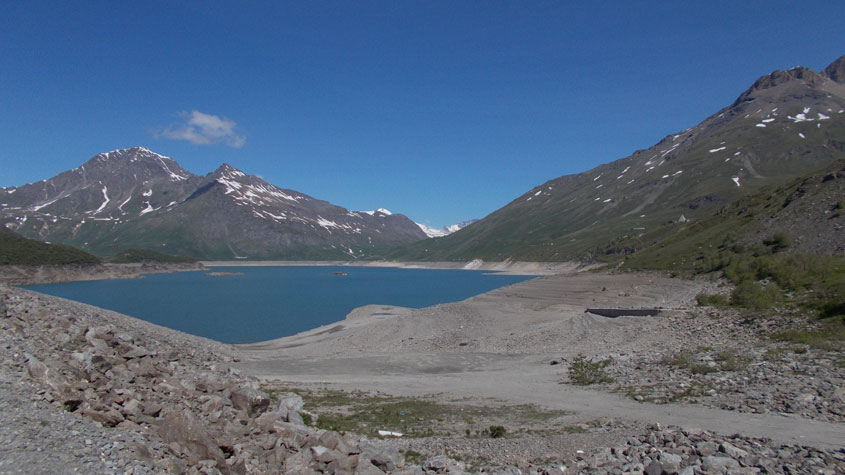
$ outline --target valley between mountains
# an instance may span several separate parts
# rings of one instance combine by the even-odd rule
[[[800,67],[761,76],[733,102],[695,126],[667,136],[652,147],[579,174],[556,178],[537,186],[490,215],[458,229],[430,230],[388,210],[351,211],[293,190],[280,188],[226,164],[203,177],[186,172],[172,159],[140,147],[98,154],[77,168],[40,182],[0,190],[0,311],[0,369],[1,473],[337,473],[660,474],[845,473],[845,166],[845,56],[820,72]],[[244,265],[360,264],[524,272],[538,277],[461,301],[417,309],[374,304],[355,309],[344,320],[292,336],[248,345],[226,345],[153,325],[124,315],[14,287],[29,280],[74,280],[80,276],[133,277],[143,270],[156,272],[210,270],[226,261]],[[600,308],[622,311],[617,318],[602,316]],[[651,316],[629,315],[629,310],[648,310]]]

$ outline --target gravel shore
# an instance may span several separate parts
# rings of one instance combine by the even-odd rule
[[[584,273],[541,277],[459,302],[417,310],[374,305],[355,310],[343,321],[294,336],[253,345],[231,346],[177,332],[109,311],[0,284],[0,420],[5,451],[0,455],[0,473],[546,473],[842,473],[845,469],[842,353],[771,342],[762,337],[778,328],[779,322],[747,323],[740,314],[695,308],[694,295],[713,290],[713,283],[684,281],[652,275],[611,275]],[[540,422],[502,438],[452,436],[384,439],[373,433],[343,435],[302,424],[320,418],[298,396],[268,389],[282,385],[314,386],[501,408],[529,405],[561,414],[553,423]],[[611,360],[605,368],[613,381],[587,387],[573,384],[568,369],[580,356],[597,361]],[[662,308],[658,317],[602,317],[583,312],[587,307]],[[516,415],[501,419],[513,429]]]

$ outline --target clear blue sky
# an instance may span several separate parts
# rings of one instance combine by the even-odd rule
[[[0,188],[48,178],[78,165],[99,152],[140,145],[172,157],[192,173],[206,174],[225,162],[273,183],[358,211],[384,207],[437,227],[466,219],[483,217],[539,183],[562,175],[581,172],[649,146],[666,135],[690,127],[732,101],[760,75],[798,65],[820,70],[845,52],[845,9],[839,1],[576,2],[386,1],[376,2],[152,2],[2,2],[0,9]]]

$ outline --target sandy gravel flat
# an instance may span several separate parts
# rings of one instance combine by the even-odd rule
[[[591,418],[602,417],[711,430],[726,434],[740,433],[784,442],[830,447],[845,447],[845,434],[840,425],[776,415],[743,414],[691,405],[655,405],[561,383],[565,378],[566,365],[549,365],[553,359],[571,360],[577,354],[625,359],[636,353],[680,343],[695,345],[696,335],[678,334],[666,316],[680,316],[694,303],[694,296],[712,284],[647,275],[582,273],[546,276],[512,285],[460,302],[419,309],[372,305],[356,309],[343,321],[289,337],[238,347],[244,359],[236,365],[242,370],[258,377],[294,383],[325,383],[338,388],[377,391],[398,395],[438,395],[444,398],[491,398],[510,404],[532,403],[546,408],[572,411],[576,417]],[[663,307],[659,317],[622,317],[613,319],[585,313],[586,307],[641,308]]]

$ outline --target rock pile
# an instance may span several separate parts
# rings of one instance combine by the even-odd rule
[[[671,474],[691,475],[701,473],[712,474],[801,473],[833,474],[842,473],[845,468],[845,449],[833,450],[823,450],[796,446],[776,445],[765,439],[755,439],[738,436],[722,437],[707,431],[685,430],[676,427],[664,428],[654,424],[644,436],[630,438],[623,446],[602,449],[578,460],[570,467],[575,473],[608,474],[635,473],[652,475]]]
[[[126,434],[125,440],[134,440],[134,452],[113,468],[121,473],[171,472],[176,473],[354,473],[381,473],[404,466],[400,453],[369,441],[311,428],[303,424],[302,398],[294,394],[269,395],[260,389],[259,383],[224,367],[236,357],[230,347],[175,332],[95,308],[7,287],[0,289],[0,331],[3,336],[2,353],[10,371],[36,384],[36,398],[102,426]],[[73,435],[54,433],[59,438]]]

